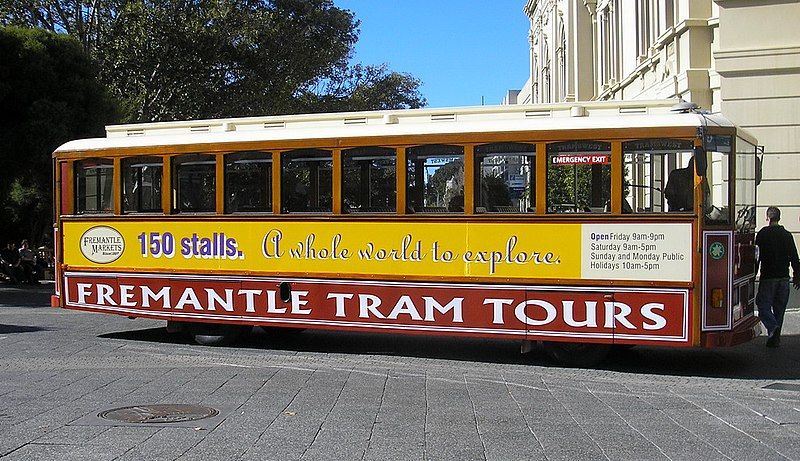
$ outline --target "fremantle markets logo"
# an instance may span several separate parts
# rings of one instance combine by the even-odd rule
[[[89,229],[80,237],[80,248],[83,255],[89,260],[95,263],[102,264],[110,263],[116,260],[122,255],[125,246],[123,237],[117,230],[106,226],[97,226]]]

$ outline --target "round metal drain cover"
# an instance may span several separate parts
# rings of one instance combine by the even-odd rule
[[[214,408],[197,405],[185,404],[155,404],[153,405],[145,405],[124,407],[103,411],[98,416],[105,419],[129,423],[174,423],[201,420],[207,418],[217,416],[220,412]]]

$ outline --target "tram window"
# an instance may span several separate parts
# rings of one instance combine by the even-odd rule
[[[88,159],[75,162],[76,205],[75,209],[77,213],[113,213],[113,161],[105,159]]]
[[[684,211],[693,211],[694,205],[693,184],[694,186],[693,155],[693,144],[692,140],[666,139],[642,139],[623,142],[623,211],[631,213],[658,213]]]
[[[272,158],[270,153],[260,152],[241,152],[225,156],[225,213],[248,212],[272,212]]]
[[[477,212],[516,213],[535,212],[535,145],[516,143],[496,143],[476,146],[475,202]]]
[[[610,211],[611,150],[609,142],[589,141],[572,141],[548,144],[547,149],[547,195],[546,200],[548,213],[563,213],[586,212],[602,213]]]
[[[394,149],[379,147],[363,147],[346,150],[342,152],[342,172],[343,210],[347,212],[396,212],[396,155]]]
[[[446,145],[425,145],[407,149],[407,200],[408,212],[415,213],[436,213],[463,212],[464,202],[464,165],[463,161],[464,153],[463,147]]]
[[[281,182],[282,210],[287,213],[298,212],[332,212],[332,156],[330,151],[313,149],[300,149],[281,153]]]
[[[183,155],[173,158],[173,186],[175,201],[175,212],[215,212],[216,170],[215,157],[211,155],[199,154],[190,155]]]
[[[163,163],[161,157],[136,157],[122,160],[123,170],[123,211],[128,213],[135,212],[162,212],[162,183]]]
[[[704,210],[706,224],[725,224],[730,223],[729,193],[730,185],[729,163],[732,152],[732,137],[725,135],[710,135],[705,137],[704,143],[707,152],[708,164],[705,180],[708,188],[708,197]]]

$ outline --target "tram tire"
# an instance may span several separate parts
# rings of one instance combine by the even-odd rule
[[[220,324],[193,323],[189,328],[189,333],[197,344],[205,346],[210,346],[215,347],[231,345],[250,332],[252,328],[251,326]]]
[[[269,327],[261,326],[262,330],[270,337],[281,337],[294,336],[303,332],[307,330],[305,328],[283,327]]]
[[[559,365],[563,365],[569,367],[589,367],[594,366],[602,362],[608,355],[613,346],[606,344],[578,343],[558,342],[543,342],[544,349],[550,358]]]

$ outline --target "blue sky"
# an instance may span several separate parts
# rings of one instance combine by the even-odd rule
[[[522,10],[526,0],[333,0],[338,7],[352,11],[361,22],[359,39],[353,61],[368,64],[388,63],[391,70],[410,73],[424,82],[421,89],[430,107],[480,105],[483,96],[486,104],[499,104],[508,89],[519,89],[527,79],[529,70],[528,20]]]

